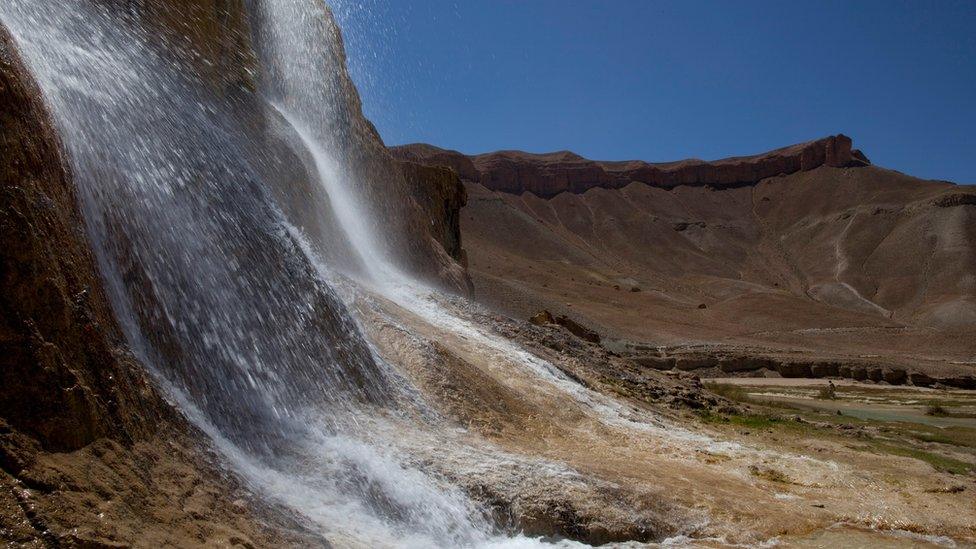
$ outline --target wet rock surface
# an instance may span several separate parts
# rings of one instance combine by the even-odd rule
[[[0,285],[0,521],[0,539],[27,546],[124,546],[130,543],[191,545],[213,543],[310,545],[322,542],[301,533],[303,528],[293,517],[260,505],[209,455],[202,437],[162,398],[146,371],[126,347],[101,284],[76,203],[71,174],[62,155],[60,142],[37,88],[21,63],[6,30],[0,28]]]

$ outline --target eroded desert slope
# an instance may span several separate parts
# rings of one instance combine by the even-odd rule
[[[731,370],[778,369],[785,375],[842,375],[902,382],[932,383],[928,376],[967,388],[973,384],[976,316],[976,188],[923,180],[869,164],[845,136],[835,136],[758,155],[708,162],[693,160],[661,164],[591,161],[566,152],[539,155],[508,151],[471,157],[427,145],[410,145],[393,149],[396,156],[454,168],[467,182],[469,202],[462,215],[462,233],[478,298],[525,319],[542,308],[577,319],[611,339],[638,344],[623,346],[657,368],[681,367]]]

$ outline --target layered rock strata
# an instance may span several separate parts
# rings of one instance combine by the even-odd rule
[[[501,151],[468,157],[456,151],[446,150],[424,144],[406,145],[390,149],[396,157],[455,169],[463,179],[480,183],[491,190],[517,194],[530,192],[540,197],[551,197],[563,192],[581,193],[592,188],[621,188],[633,182],[639,182],[654,187],[669,189],[679,186],[708,186],[714,188],[728,188],[753,184],[770,177],[811,170],[821,166],[843,167],[869,164],[866,157],[860,151],[852,150],[852,140],[842,134],[771,151],[760,155],[730,158],[708,162],[694,159],[665,163],[649,163],[641,161],[593,161],[567,151],[544,154],[535,154],[518,151]]]

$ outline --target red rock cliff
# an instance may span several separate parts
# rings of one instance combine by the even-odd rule
[[[469,157],[459,153],[422,144],[415,144],[391,148],[394,156],[433,165],[452,167],[465,179],[479,182],[491,190],[513,193],[531,192],[541,197],[551,197],[563,192],[581,193],[593,187],[619,188],[636,181],[657,187],[670,188],[683,185],[725,188],[752,184],[769,177],[809,170],[825,165],[837,167],[867,164],[867,159],[857,151],[853,151],[851,139],[843,135],[837,135],[752,156],[729,158],[710,162],[694,159],[665,163],[649,163],[641,161],[593,161],[567,151],[542,154],[535,154],[518,151],[502,151]]]

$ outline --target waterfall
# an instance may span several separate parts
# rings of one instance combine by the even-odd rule
[[[453,487],[401,463],[389,439],[390,423],[428,414],[397,373],[376,356],[336,293],[311,265],[262,175],[275,171],[274,161],[251,136],[235,100],[216,98],[197,77],[123,13],[87,0],[6,0],[0,7],[0,20],[9,29],[40,86],[65,145],[88,234],[115,312],[131,346],[191,418],[210,434],[240,471],[272,496],[304,513],[329,536],[381,545],[425,546],[469,545],[488,539],[491,528],[480,509]],[[334,180],[342,175],[327,155],[329,120],[339,110],[314,103],[337,96],[292,87],[282,97],[281,109],[300,131],[315,156],[321,180]],[[357,250],[371,250],[368,229],[342,215],[351,202],[332,185],[327,190]],[[325,13],[302,13],[301,17],[324,23]]]
[[[331,211],[351,245],[351,251],[363,267],[365,275],[375,279],[386,266],[385,251],[380,248],[371,215],[362,208],[363,200],[350,183],[351,171],[342,161],[339,144],[349,139],[344,135],[350,125],[344,102],[344,92],[339,76],[343,59],[337,58],[333,45],[339,39],[338,30],[321,1],[266,0],[259,3],[260,18],[258,47],[262,54],[261,64],[271,76],[263,80],[262,91],[267,100],[299,136],[301,145],[306,148],[313,160],[312,177],[320,184],[330,200]]]
[[[529,546],[543,542],[503,533],[483,508],[450,482],[409,459],[410,448],[422,447],[489,467],[510,467],[512,459],[487,446],[468,446],[463,432],[428,408],[416,387],[376,353],[334,288],[335,272],[320,251],[330,247],[351,256],[342,266],[352,284],[365,283],[408,309],[430,316],[423,288],[392,265],[362,190],[343,151],[346,104],[336,76],[339,60],[330,45],[339,31],[320,0],[261,0],[252,4],[259,23],[261,61],[272,71],[262,81],[258,102],[218,93],[160,38],[149,34],[131,13],[93,0],[6,0],[0,7],[0,21],[10,32],[41,89],[65,147],[87,233],[115,313],[129,345],[184,414],[209,436],[231,466],[265,496],[298,512],[327,539],[340,546],[384,547]],[[290,169],[255,129],[254,113],[291,131],[294,158],[305,159],[310,177],[319,185],[321,201],[311,205],[312,212],[335,219],[333,234],[318,234],[316,243],[294,225],[273,174]]]

